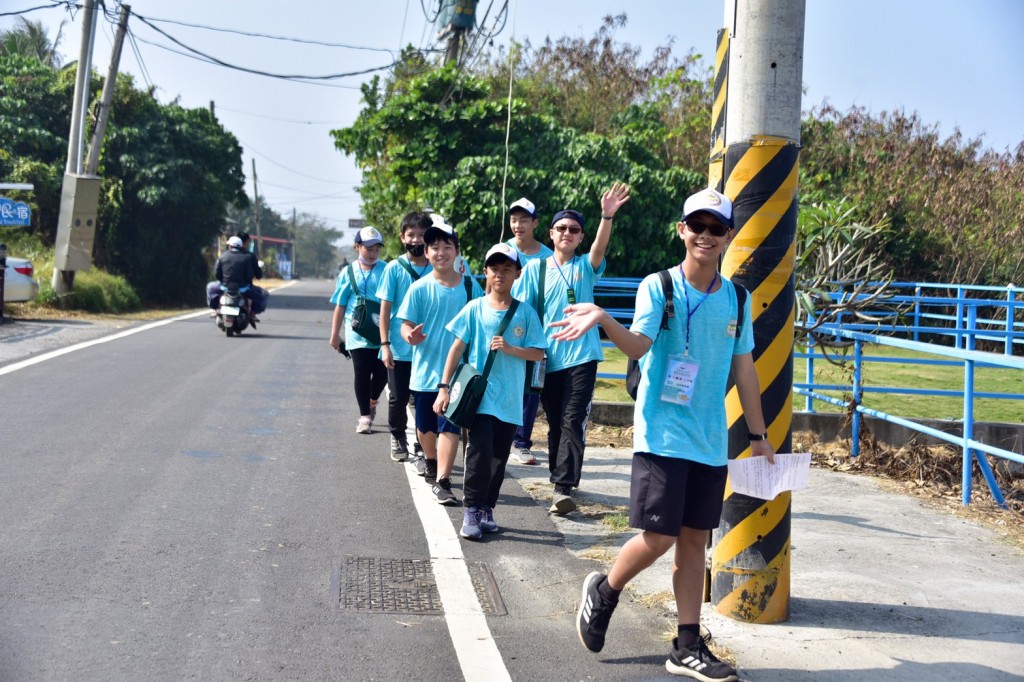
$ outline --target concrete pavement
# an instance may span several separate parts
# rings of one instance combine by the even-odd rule
[[[714,645],[735,657],[743,679],[761,682],[800,680],[849,682],[864,680],[1024,680],[1024,554],[987,528],[925,506],[918,499],[883,490],[872,478],[812,468],[809,487],[792,495],[790,621],[772,625],[744,624],[719,615],[705,604],[704,623],[714,635]],[[578,499],[582,510],[564,518],[552,517],[572,552],[608,565],[633,531],[616,530],[599,519],[609,511],[626,512],[631,456],[630,450],[588,447]],[[632,598],[663,605],[666,634],[674,630],[674,604],[671,599],[671,560],[666,555],[631,584]],[[509,465],[509,471],[546,511],[550,496],[545,456],[539,466]],[[616,622],[613,618],[605,651],[597,656],[624,654],[615,647]]]

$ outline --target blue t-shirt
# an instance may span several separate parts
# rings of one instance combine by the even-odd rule
[[[604,259],[596,271],[592,268],[588,256],[575,257],[560,268],[551,257],[546,260],[544,313],[542,321],[545,327],[554,322],[565,318],[564,309],[569,305],[568,290],[571,282],[577,303],[594,302],[594,287],[607,267]],[[604,358],[598,331],[595,327],[578,340],[570,341],[555,341],[548,336],[546,372],[552,372],[578,366],[594,360],[601,362]],[[513,295],[536,310],[540,265],[543,259],[535,259],[526,264],[513,289]]]
[[[534,254],[527,254],[519,250],[515,242],[515,238],[513,237],[505,242],[520,254],[520,260],[524,267],[530,261],[548,257],[553,254],[553,250],[549,247],[539,242],[540,248],[538,252]]]
[[[463,278],[454,288],[443,285],[433,275],[419,279],[410,287],[398,311],[398,318],[416,325],[423,324],[422,332],[427,336],[421,343],[412,347],[412,364],[410,382],[410,389],[419,392],[436,392],[449,350],[454,342],[454,336],[445,327],[468,302]],[[474,299],[484,295],[482,290],[475,280],[470,279],[472,289],[469,299]]]
[[[376,292],[377,297],[383,301],[388,301],[392,303],[390,318],[389,338],[394,359],[400,361],[412,361],[412,347],[404,341],[401,335],[401,321],[398,317],[398,310],[414,280],[404,265],[410,266],[419,275],[420,280],[433,270],[429,262],[424,266],[417,266],[409,261],[405,254],[387,264]]]
[[[724,466],[728,459],[725,396],[733,356],[752,352],[754,346],[749,295],[746,301],[743,327],[737,335],[737,301],[735,287],[723,277],[720,287],[701,302],[705,294],[686,283],[678,267],[671,270],[675,315],[669,322],[669,330],[660,330],[665,304],[664,292],[658,274],[648,275],[639,286],[631,330],[655,340],[650,349],[639,361],[642,372],[634,415],[634,450],[669,457],[683,458],[712,466]],[[689,317],[689,356],[700,363],[690,403],[686,406],[660,399],[670,355],[684,355],[688,309],[694,312]]]
[[[352,269],[355,279],[354,284],[349,277],[349,267],[343,268],[337,279],[335,291],[329,302],[346,307],[344,322],[346,348],[350,350],[354,349],[379,348],[379,344],[373,344],[352,329],[352,318],[357,301],[361,297],[379,303],[379,299],[376,292],[386,267],[386,262],[378,260],[369,272],[364,271],[358,263],[352,265]]]
[[[508,424],[522,425],[522,406],[525,381],[526,361],[498,351],[487,379],[487,387],[477,414],[490,414]],[[469,361],[478,371],[483,372],[490,349],[490,343],[507,311],[493,309],[485,298],[480,298],[465,306],[446,327],[456,337],[468,344],[469,352]],[[546,348],[546,341],[540,321],[535,311],[524,304],[520,303],[503,335],[509,345],[528,348]]]

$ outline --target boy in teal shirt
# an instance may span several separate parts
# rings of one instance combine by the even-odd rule
[[[442,381],[434,407],[437,414],[443,414],[449,403],[449,382],[468,347],[469,363],[482,372],[491,351],[496,353],[487,381],[487,387],[469,431],[463,490],[466,508],[460,535],[468,539],[479,539],[483,532],[496,532],[498,528],[493,516],[516,427],[521,423],[526,361],[537,361],[543,357],[546,341],[540,321],[535,311],[513,299],[511,289],[522,268],[518,252],[507,244],[497,244],[489,250],[485,259],[485,271],[488,293],[485,298],[474,300],[463,308],[446,328],[455,335],[455,341],[447,355]],[[496,334],[505,316],[510,314],[509,323],[501,336]],[[517,307],[509,314],[513,301]]]
[[[434,408],[448,351],[456,339],[444,326],[470,301],[483,295],[482,289],[471,277],[461,275],[454,269],[459,255],[459,240],[454,228],[437,220],[424,234],[428,258],[433,269],[431,273],[415,282],[410,288],[398,311],[398,318],[402,320],[401,334],[404,341],[413,347],[410,387],[414,397],[417,434],[425,454],[426,478],[438,502],[445,505],[459,505],[451,489],[450,477],[461,431],[441,415],[435,413]]]

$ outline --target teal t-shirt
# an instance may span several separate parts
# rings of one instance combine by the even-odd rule
[[[491,415],[508,424],[522,425],[523,397],[524,390],[526,361],[498,351],[487,379],[487,387],[477,414]],[[468,345],[469,361],[478,371],[483,372],[490,349],[490,343],[507,311],[493,309],[485,298],[480,298],[465,306],[445,328]],[[520,303],[503,335],[509,345],[527,348],[546,348],[546,342],[540,321],[535,311],[524,304]]]
[[[448,353],[454,341],[453,335],[445,327],[468,302],[463,278],[454,288],[443,285],[433,276],[426,276],[411,285],[398,311],[398,318],[416,325],[423,324],[422,332],[427,336],[420,344],[412,347],[412,361],[410,389],[419,392],[436,392]],[[481,297],[484,293],[475,280],[470,279],[471,291],[470,300]]]
[[[406,267],[407,264],[421,278],[425,277],[433,270],[429,262],[422,266],[417,266],[409,261],[407,255],[403,255],[387,264],[376,292],[377,297],[383,301],[388,301],[392,303],[390,318],[389,338],[394,359],[400,361],[412,361],[412,347],[404,341],[401,335],[401,321],[398,317],[398,311],[401,303],[404,299],[408,290],[415,280]]]
[[[550,257],[553,253],[554,250],[540,242],[540,250],[534,254],[526,254],[519,250],[515,243],[515,239],[514,237],[506,241],[507,244],[513,248],[519,253],[521,261],[524,267],[529,261]]]
[[[737,301],[735,287],[723,277],[720,288],[701,302],[705,294],[686,284],[678,267],[671,270],[675,311],[668,330],[659,330],[666,301],[658,274],[648,275],[639,286],[631,330],[655,340],[650,349],[639,361],[642,371],[634,414],[634,451],[687,459],[711,466],[724,466],[728,460],[725,397],[733,356],[752,352],[754,346],[749,295],[746,300],[743,328],[737,331]],[[687,406],[662,400],[661,393],[670,356],[684,354],[688,310],[693,311],[689,318],[689,355],[699,363],[692,398]]]
[[[596,271],[592,268],[588,256],[575,257],[560,268],[550,256],[546,261],[544,314],[542,322],[546,327],[554,322],[565,318],[564,310],[569,304],[568,291],[571,283],[576,303],[594,302],[594,287],[607,267],[604,259]],[[590,329],[581,339],[570,341],[554,341],[548,334],[546,372],[553,372],[584,364],[593,360],[600,361],[604,359],[598,329]],[[542,259],[536,259],[527,263],[513,289],[513,295],[536,310],[539,287],[538,280]]]
[[[377,294],[378,285],[386,268],[386,263],[379,259],[370,271],[364,271],[357,262],[351,267],[355,277],[355,282],[350,281],[348,267],[343,268],[337,279],[335,291],[329,302],[346,307],[344,320],[345,342],[347,350],[371,348],[379,348],[379,344],[373,344],[352,329],[352,316],[359,296],[378,303],[380,300]]]

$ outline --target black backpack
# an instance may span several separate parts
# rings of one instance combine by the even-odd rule
[[[669,320],[674,318],[674,303],[673,299],[674,291],[670,272],[666,269],[657,273],[661,281],[666,303],[661,323],[660,330],[667,330],[669,326]],[[638,360],[629,358],[627,362],[626,381],[626,391],[632,399],[636,400],[638,389],[642,374]],[[744,322],[745,303],[747,292],[744,288],[735,282],[731,282],[736,290],[738,310],[737,317],[737,334],[739,334]]]

